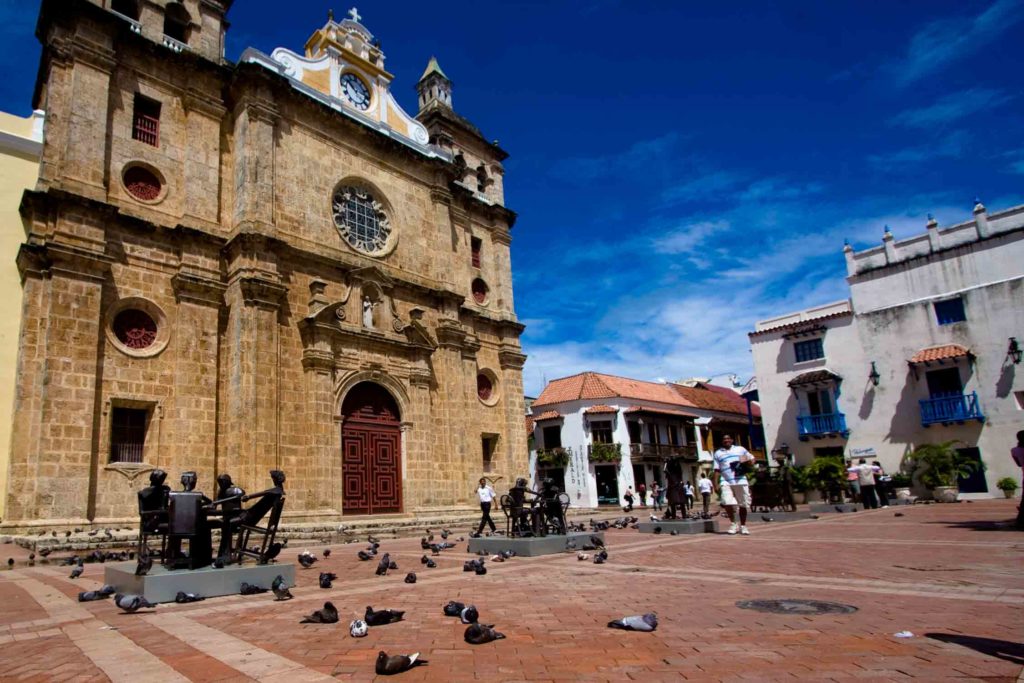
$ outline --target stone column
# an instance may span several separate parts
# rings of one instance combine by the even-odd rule
[[[502,455],[504,459],[503,466],[510,479],[528,474],[529,468],[529,453],[525,423],[525,404],[523,392],[522,369],[526,360],[526,356],[517,345],[503,344],[499,353],[499,363],[502,371],[503,399],[506,437],[504,443],[506,447]]]

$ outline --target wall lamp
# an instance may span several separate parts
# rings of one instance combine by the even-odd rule
[[[868,377],[871,382],[873,386],[877,387],[880,382],[880,375],[877,370],[875,361],[871,361],[871,370]]]
[[[1007,355],[1015,365],[1021,363],[1022,357],[1022,351],[1015,337],[1010,337]]]

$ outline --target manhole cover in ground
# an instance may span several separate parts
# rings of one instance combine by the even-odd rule
[[[859,608],[849,605],[829,602],[795,599],[779,599],[775,600],[748,600],[736,602],[737,607],[776,614],[811,615],[834,614],[847,614],[855,612]]]

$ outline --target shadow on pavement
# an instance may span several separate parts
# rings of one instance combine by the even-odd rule
[[[1017,664],[1024,665],[1024,644],[996,639],[955,634],[939,633],[925,633],[925,637],[943,642],[957,644],[984,654]]]
[[[1017,528],[1013,519],[1003,521],[944,521],[940,520],[925,522],[927,524],[940,524],[949,528],[968,529],[978,531],[1008,531],[1020,533],[1022,530]]]

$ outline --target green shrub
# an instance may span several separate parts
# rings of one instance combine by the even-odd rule
[[[1011,477],[1003,477],[996,482],[996,486],[999,490],[1014,492],[1019,488],[1017,481]]]
[[[918,475],[921,482],[930,489],[938,487],[956,487],[959,478],[966,478],[983,466],[977,461],[963,454],[954,447],[957,441],[947,441],[935,444],[925,444],[918,447],[909,454],[908,458],[912,465],[914,473]]]

